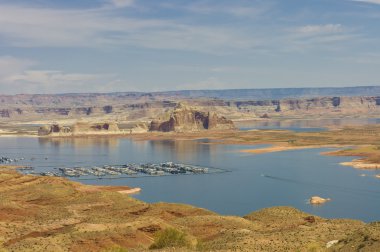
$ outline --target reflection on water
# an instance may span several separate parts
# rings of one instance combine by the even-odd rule
[[[298,131],[319,131],[324,130],[329,127],[359,126],[361,125],[376,124],[380,123],[380,118],[335,118],[333,119],[296,119],[282,120],[276,119],[260,120],[244,121],[236,122],[237,127],[243,130],[258,129],[284,129]]]
[[[232,171],[227,173],[180,176],[170,176],[135,178],[88,180],[79,182],[102,185],[125,185],[142,188],[142,192],[134,197],[149,202],[173,202],[190,204],[212,210],[222,214],[241,215],[266,207],[285,205],[293,206],[307,212],[325,217],[360,219],[366,221],[380,220],[379,179],[373,178],[377,171],[366,171],[340,166],[340,162],[351,160],[351,157],[342,157],[322,156],[318,154],[328,149],[311,149],[254,155],[242,154],[237,150],[255,147],[249,146],[207,144],[207,140],[188,141],[184,140],[174,141],[136,141],[126,138],[79,138],[45,139],[13,137],[0,139],[0,154],[11,158],[24,157],[24,164],[35,167],[37,172],[52,171],[59,167],[92,166],[132,163],[157,163],[169,161],[198,165],[204,167],[212,167]],[[314,195],[331,198],[331,202],[317,208],[305,203],[307,199]],[[367,176],[361,177],[364,172]]]
[[[193,163],[199,161],[201,158],[204,162],[206,160],[210,162],[215,156],[216,146],[208,144],[201,144],[195,141],[184,141],[162,140],[156,141],[148,141],[151,147],[152,154],[158,156],[163,155],[168,152],[170,156],[168,160],[181,160],[186,163]]]
[[[182,160],[187,163],[195,162],[201,158],[205,158],[212,159],[215,155],[216,146],[212,144],[202,144],[198,141],[184,141],[162,140],[151,141],[147,140],[148,141],[133,141],[133,153],[146,153],[147,151],[154,156],[167,156],[167,160]],[[56,153],[60,153],[66,149],[71,149],[79,152],[83,151],[87,152],[90,150],[98,151],[99,154],[109,153],[120,149],[120,140],[123,138],[110,138],[104,137],[96,138],[92,137],[90,138],[38,138],[39,148],[48,148],[55,149]],[[125,155],[129,157],[132,151],[126,150]]]
[[[40,147],[49,147],[58,148],[61,146],[69,146],[72,148],[78,149],[88,147],[95,146],[93,145],[102,146],[103,148],[110,149],[115,149],[119,147],[119,138],[113,137],[94,137],[82,138],[78,138],[74,137],[76,138],[38,138],[38,140]]]

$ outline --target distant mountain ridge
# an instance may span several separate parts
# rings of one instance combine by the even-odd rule
[[[154,94],[169,95],[178,95],[186,97],[208,97],[222,99],[229,99],[256,100],[294,98],[304,98],[325,96],[375,96],[380,95],[380,86],[360,86],[356,87],[339,87],[305,88],[279,88],[257,89],[236,89],[214,90],[183,90],[179,91],[157,92]]]
[[[189,90],[145,93],[141,92],[100,93],[74,94],[44,94],[30,95],[26,94],[14,95],[0,95],[0,119],[7,120],[43,120],[44,118],[59,119],[97,118],[116,119],[120,121],[149,121],[161,114],[169,113],[179,102],[185,101],[191,106],[201,108],[205,111],[215,112],[229,119],[256,118],[263,116],[298,116],[298,117],[315,114],[327,116],[358,115],[369,115],[380,114],[380,86],[370,86],[366,87],[330,88],[294,88],[272,89],[241,89],[219,90]]]
[[[53,94],[28,94],[6,95],[0,95],[0,99],[7,102],[18,100],[22,103],[27,103],[32,100],[46,99],[55,100],[65,98],[71,98],[75,99],[79,98],[86,99],[105,99],[110,97],[117,98],[145,98],[149,99],[156,98],[176,97],[183,98],[211,98],[220,99],[243,100],[260,100],[275,99],[298,98],[322,97],[345,96],[380,96],[380,86],[358,86],[356,87],[329,87],[297,88],[278,88],[256,89],[233,89],[211,90],[185,90],[171,91],[149,92],[121,92],[99,93],[75,93]]]

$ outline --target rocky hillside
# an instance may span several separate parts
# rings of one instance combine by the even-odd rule
[[[224,117],[219,117],[216,113],[212,112],[205,112],[196,110],[192,108],[179,103],[170,115],[168,120],[163,121],[161,120],[152,120],[149,130],[151,131],[174,132],[194,132],[202,130],[225,130],[236,129],[232,121],[227,119]]]
[[[85,186],[62,178],[22,175],[9,168],[0,167],[0,247],[0,251],[147,251],[151,248],[162,248],[158,251],[342,251],[380,251],[380,227],[378,223],[366,224],[359,221],[343,219],[326,219],[311,215],[290,207],[276,207],[264,209],[251,213],[244,217],[219,215],[210,211],[186,205],[164,203],[148,204],[122,193],[127,188],[113,187]]]

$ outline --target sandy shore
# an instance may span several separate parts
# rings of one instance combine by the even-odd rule
[[[259,154],[268,153],[285,151],[294,150],[304,149],[313,148],[319,148],[315,146],[284,146],[278,145],[280,146],[273,146],[264,148],[254,149],[241,150],[241,152]]]
[[[380,169],[380,164],[372,163],[367,163],[364,161],[360,159],[355,159],[349,162],[345,162],[339,163],[344,166],[349,166],[353,167],[357,169]],[[376,175],[378,176],[379,179],[380,177],[380,175]]]
[[[259,154],[277,152],[295,150],[307,149],[316,148],[340,148],[345,147],[347,146],[335,145],[321,145],[313,146],[315,145],[307,146],[294,146],[280,145],[277,145],[273,146],[264,148],[256,149],[241,150],[241,152],[248,153]],[[341,162],[340,165],[346,166],[350,166],[357,169],[362,169],[371,170],[380,169],[380,164],[378,163],[369,163],[364,160],[360,159],[355,159],[349,162]],[[334,152],[323,152],[322,155],[334,155]],[[380,174],[375,177],[380,178]]]
[[[12,165],[0,165],[0,169],[16,169],[23,168],[26,166]]]
[[[87,185],[79,183],[75,183],[73,182],[77,190],[87,192],[104,191],[117,192],[123,194],[129,194],[127,195],[139,193],[142,189],[138,187],[134,188],[132,188],[128,186],[105,186]],[[26,166],[14,165],[0,165],[0,170],[7,171],[13,170],[21,168],[23,168]],[[39,177],[42,179],[60,180],[61,179],[66,180],[66,178],[58,177],[49,177],[37,176],[35,177]],[[30,175],[28,176],[32,176],[34,175]]]
[[[135,194],[140,192],[141,190],[141,188],[140,188],[136,187],[138,188],[133,188],[128,190],[124,190],[118,191],[117,192],[124,194]]]
[[[264,148],[254,149],[241,150],[241,152],[259,154],[268,153],[285,151],[296,150],[306,149],[321,148],[339,148],[344,146],[336,145],[313,145],[299,146],[279,145],[275,145],[273,146],[268,147]]]
[[[138,187],[134,188],[132,188],[128,186],[101,186],[89,185],[79,184],[77,188],[78,190],[90,192],[97,191],[102,191],[117,192],[123,194],[134,194],[139,193],[142,189]]]
[[[11,134],[13,133],[5,134],[1,134],[0,132],[0,137],[4,138],[15,137],[13,138],[20,137],[25,137],[36,138],[40,137],[38,135],[28,134]]]

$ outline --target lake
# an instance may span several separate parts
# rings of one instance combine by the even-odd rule
[[[323,156],[318,154],[329,149],[310,149],[255,155],[238,152],[242,149],[256,148],[261,146],[224,145],[210,144],[207,139],[195,141],[184,140],[178,141],[135,141],[128,138],[101,138],[44,139],[21,137],[1,137],[0,142],[0,156],[17,157],[25,157],[23,164],[34,166],[37,171],[51,171],[58,167],[83,166],[150,162],[155,163],[168,161],[224,169],[230,171],[225,173],[194,175],[92,180],[73,179],[87,184],[108,185],[125,185],[142,188],[141,194],[132,196],[147,202],[170,202],[190,204],[199,207],[206,208],[221,214],[241,216],[262,208],[276,206],[291,206],[316,215],[331,218],[351,218],[370,221],[380,220],[380,180],[373,177],[376,171],[363,171],[339,165],[340,162],[349,161],[353,157],[341,157]],[[312,206],[307,203],[308,198],[315,195],[331,198],[332,201],[320,206]]]
[[[236,126],[241,130],[264,129],[270,130],[274,129],[285,130],[290,130],[298,132],[308,132],[323,131],[328,129],[326,128],[332,127],[355,126],[378,124],[380,123],[380,118],[331,118],[327,119],[271,119],[251,120],[241,121],[235,122]]]

